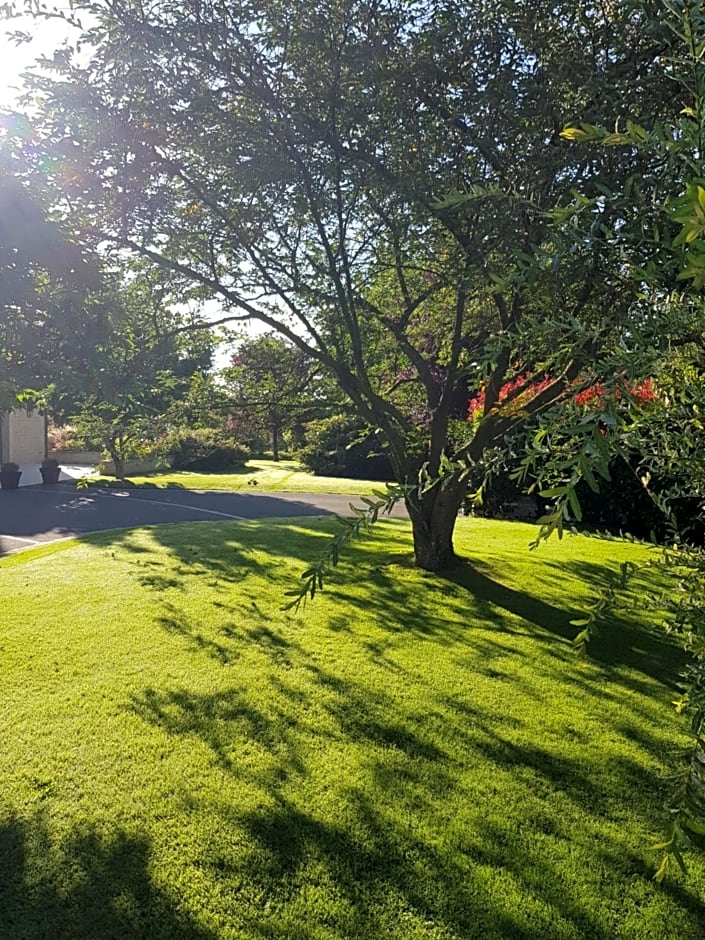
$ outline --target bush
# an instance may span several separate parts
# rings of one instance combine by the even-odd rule
[[[47,432],[47,441],[49,449],[55,451],[60,451],[78,449],[78,441],[75,429],[69,425],[62,425],[60,426],[50,423]],[[102,445],[97,449],[102,450]]]
[[[635,456],[631,467],[622,459],[614,459],[609,466],[611,479],[607,481],[598,477],[599,492],[595,493],[584,481],[579,484],[576,490],[582,511],[582,526],[616,534],[625,533],[641,539],[654,538],[660,542],[667,538],[669,531],[666,518],[647,493],[639,479],[638,461]],[[505,469],[496,473],[484,490],[483,506],[470,505],[466,508],[474,514],[492,518],[504,518],[517,516],[516,507],[522,505],[522,489],[509,476],[509,471]],[[680,498],[672,501],[671,506],[687,541],[702,545],[705,537],[702,526],[698,524],[698,500]],[[669,489],[673,481],[667,481],[665,486],[657,480],[650,484],[656,492],[660,489]],[[483,480],[479,471],[476,480],[469,481],[476,486]],[[548,501],[537,497],[540,511]]]
[[[243,465],[250,456],[250,451],[243,445],[218,430],[210,429],[197,429],[185,432],[178,432],[170,437],[169,450],[174,459],[173,464],[174,469],[206,471],[224,471]]]
[[[464,506],[464,514],[496,519],[536,519],[540,514],[540,505],[541,501],[527,495],[522,487],[510,478],[508,470],[495,474],[483,488],[482,504],[474,502],[468,498]],[[484,473],[479,472],[469,478],[469,491],[474,491],[483,481]]]
[[[327,418],[309,422],[305,427],[307,443],[298,454],[300,461],[316,475],[374,480],[386,482],[395,479],[388,457],[381,452],[381,444],[371,433],[366,435],[358,420],[342,413]]]

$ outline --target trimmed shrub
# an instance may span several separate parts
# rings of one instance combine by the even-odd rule
[[[614,459],[610,465],[611,480],[598,479],[599,492],[595,493],[584,481],[578,485],[577,492],[583,516],[581,525],[585,528],[611,532],[616,535],[622,533],[647,540],[653,537],[660,542],[667,538],[669,531],[665,517],[645,490],[638,477],[638,462],[635,456],[633,466],[628,466],[623,459]],[[489,518],[512,518],[518,515],[517,510],[522,504],[522,489],[511,479],[507,470],[501,470],[493,477],[485,489],[482,507],[468,503],[466,511]],[[672,501],[671,506],[687,541],[702,545],[705,537],[699,515],[699,500],[680,498]],[[548,501],[537,497],[538,515]],[[651,486],[658,493],[659,481],[652,481]],[[476,486],[482,479],[478,471],[478,479],[470,482]]]
[[[243,445],[219,431],[206,428],[174,433],[169,442],[169,451],[173,457],[173,469],[219,472],[242,466],[250,456],[250,451]]]
[[[297,455],[302,464],[316,475],[372,480],[386,482],[394,480],[392,468],[388,457],[381,452],[381,443],[371,434],[365,434],[358,420],[344,414],[340,414],[310,422],[305,426],[307,443]]]

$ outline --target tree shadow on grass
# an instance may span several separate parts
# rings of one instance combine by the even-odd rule
[[[396,564],[388,565],[384,554],[370,567],[370,553],[364,544],[352,547],[348,561],[355,571],[355,581],[369,583],[371,591],[363,593],[345,590],[348,573],[342,572],[327,585],[326,595],[358,610],[360,617],[375,616],[392,634],[415,635],[444,643],[472,630],[472,618],[494,626],[498,634],[531,633],[536,642],[551,643],[555,637],[570,643],[579,630],[569,622],[584,614],[579,606],[555,606],[536,596],[541,587],[518,590],[497,579],[494,566],[476,560],[428,579],[427,594],[438,598],[433,611],[419,611],[410,601],[405,583],[395,576]],[[229,588],[254,573],[266,574],[271,581],[281,576],[282,605],[286,601],[285,592],[296,587],[296,579],[291,576],[290,562],[308,564],[327,542],[329,531],[319,523],[300,518],[293,524],[279,519],[266,526],[248,525],[243,529],[203,524],[195,544],[176,526],[155,527],[150,535],[180,563],[175,572],[141,571],[141,583],[159,589],[176,586],[189,577],[207,578],[210,586]],[[674,690],[688,658],[679,646],[661,631],[621,616],[618,611],[596,631],[588,651],[589,659],[606,670],[625,667]],[[600,590],[612,583],[616,573],[610,566],[571,560],[559,567],[568,575],[594,586],[596,599]],[[130,532],[117,534],[110,540],[139,555],[145,547],[133,543]],[[466,622],[444,616],[444,609],[453,605],[472,613]],[[333,619],[331,629],[342,631],[351,629],[342,618]],[[494,654],[485,632],[484,638],[474,637],[473,641],[487,644],[488,663]],[[646,690],[634,675],[627,680],[634,689]],[[504,655],[507,647],[497,644],[497,655]],[[564,645],[560,657],[571,651]]]
[[[578,891],[571,893],[560,879],[546,878],[546,856],[550,851],[550,843],[556,835],[549,827],[545,832],[548,838],[529,841],[520,837],[517,830],[495,820],[479,820],[471,852],[479,863],[493,867],[499,866],[510,871],[527,895],[541,898],[548,904],[560,910],[578,932],[573,935],[594,940],[612,940],[615,936],[667,938],[671,940],[700,940],[705,909],[702,899],[676,881],[668,880],[653,889],[653,872],[644,861],[617,842],[607,847],[602,840],[591,846],[591,851],[603,866],[632,889],[638,881],[672,902],[672,919],[668,922],[657,916],[651,923],[643,923],[641,930],[633,923],[631,930],[617,932],[610,916],[601,918],[600,924],[592,918],[589,904],[585,903],[587,896]],[[638,904],[643,903],[644,897],[642,892]]]
[[[656,592],[665,585],[662,575],[652,571],[641,573],[635,578],[628,591],[617,591],[615,607],[608,617],[598,623],[587,651],[590,659],[605,666],[625,666],[652,677],[673,691],[679,690],[679,678],[690,659],[676,638],[666,635],[659,621],[659,611],[648,608],[649,592]],[[582,561],[569,561],[562,566],[564,571],[587,584],[595,585],[595,600],[599,589],[615,587],[619,574],[610,567]],[[640,614],[639,622],[635,622],[630,615]],[[635,680],[631,679],[632,687],[636,688]],[[646,602],[639,602],[642,595]]]
[[[619,616],[619,611],[615,611],[608,621],[597,628],[588,650],[589,659],[607,668],[624,667],[638,671],[671,689],[677,688],[679,676],[688,660],[687,655],[676,643],[661,632],[642,623],[636,624]],[[578,617],[579,612],[555,607],[524,591],[520,591],[501,583],[483,572],[481,564],[474,562],[444,574],[444,579],[463,588],[474,599],[484,605],[482,610],[489,618],[493,609],[502,609],[529,622],[547,633],[572,641],[580,630],[569,622]],[[611,584],[614,573],[610,567],[591,564],[566,562],[563,569],[576,577],[605,586]],[[636,679],[626,680],[636,688]]]
[[[314,813],[281,799],[269,811],[246,814],[238,820],[258,846],[257,859],[267,877],[277,886],[296,885],[311,863],[334,885],[339,914],[335,921],[326,920],[331,933],[320,934],[321,923],[296,934],[256,921],[247,926],[252,938],[336,936],[350,940],[405,936],[399,915],[407,916],[410,936],[447,936],[481,940],[535,940],[536,934],[503,909],[466,867],[455,864],[429,843],[390,824],[362,796],[348,793],[347,810],[355,813],[359,837],[343,824],[317,818]],[[419,932],[419,924],[426,924],[423,933]]]
[[[323,666],[293,638],[286,639],[267,628],[248,637],[271,663],[267,704],[256,705],[234,687],[217,695],[151,690],[130,705],[143,720],[175,736],[194,736],[211,750],[218,767],[261,791],[257,805],[215,804],[224,831],[247,832],[241,856],[219,864],[219,874],[237,879],[254,870],[267,895],[270,914],[247,924],[251,937],[317,937],[323,924],[349,939],[404,935],[386,919],[397,906],[442,935],[526,940],[537,936],[610,938],[614,935],[595,914],[590,889],[575,896],[565,887],[563,864],[528,849],[534,829],[537,839],[548,833],[564,846],[578,840],[589,855],[590,831],[621,810],[614,793],[621,787],[632,808],[648,817],[658,804],[659,777],[631,759],[616,755],[608,766],[595,766],[567,749],[523,743],[490,707],[470,703],[454,717],[450,736],[461,742],[460,757],[446,750],[437,725],[444,712],[430,697],[426,713],[409,713],[385,687],[343,676]],[[464,854],[446,850],[439,826],[444,826],[443,794],[452,795],[470,763],[495,766],[498,789],[512,787],[503,830],[473,825],[465,836],[472,847]],[[333,780],[338,793],[336,817],[317,807],[310,758],[311,740],[317,752],[330,745],[341,761]],[[503,900],[497,886],[507,868],[524,886],[527,898],[555,917],[556,933],[533,929],[513,900]],[[335,897],[335,913],[311,910],[294,931],[288,918],[312,879],[331,904]],[[258,767],[238,759],[238,741],[256,742],[268,758]],[[679,888],[677,898],[693,922],[705,914],[701,900]],[[543,793],[546,809],[537,819],[514,814],[529,793],[534,802]],[[557,795],[575,808],[569,819],[554,821],[550,800]],[[292,681],[278,668],[283,655],[288,664],[303,669],[310,685]],[[348,773],[351,759],[373,782],[365,791]],[[646,891],[652,872],[642,867],[622,877],[642,879]],[[576,815],[585,822],[578,833],[569,828]],[[521,852],[532,869],[522,871]],[[502,800],[489,799],[495,813]],[[341,740],[353,750],[338,751]],[[198,812],[198,796],[188,805]],[[697,931],[680,935],[695,940]],[[492,875],[476,867],[491,866]]]
[[[236,673],[217,693],[152,687],[132,697],[128,707],[145,722],[171,736],[209,748],[218,772],[264,791],[256,806],[227,800],[205,807],[202,787],[184,795],[184,812],[216,812],[219,823],[197,861],[211,888],[235,895],[245,878],[253,895],[262,899],[259,915],[241,911],[252,939],[339,936],[349,940],[404,936],[403,914],[413,915],[415,935],[528,940],[537,936],[606,938],[614,935],[599,924],[594,894],[577,892],[578,881],[565,878],[570,845],[582,833],[559,832],[564,859],[559,863],[525,846],[554,825],[550,800],[558,794],[593,828],[611,809],[599,770],[556,743],[534,746],[518,739],[522,711],[513,726],[503,722],[493,701],[481,706],[463,689],[464,711],[449,716],[429,674],[424,711],[371,675],[380,649],[386,658],[396,639],[422,641],[432,674],[432,643],[462,642],[478,646],[478,659],[510,656],[512,649],[495,643],[488,625],[473,634],[472,623],[451,623],[443,603],[474,609],[494,623],[500,640],[519,633],[544,644],[567,638],[567,612],[500,583],[478,564],[426,582],[422,623],[406,590],[384,571],[366,571],[371,590],[344,597],[356,606],[358,625],[336,624],[360,638],[359,673],[342,675],[274,621],[225,625],[226,639],[214,641],[173,603],[165,612],[164,629],[187,640],[195,657],[230,658],[236,644],[250,644],[270,668],[261,672],[267,695],[248,695]],[[177,918],[165,898],[140,876],[148,867],[147,843],[125,837],[119,852],[90,832],[71,849],[87,872],[98,871],[110,885],[93,884],[87,873],[70,892],[58,893],[50,878],[46,904],[61,926],[69,921],[74,906],[86,905],[76,916],[83,933],[65,933],[66,937],[207,937]],[[507,806],[504,824],[470,822],[463,853],[448,848],[443,827],[452,826],[443,806],[461,785],[468,800],[495,810]],[[653,813],[659,781],[639,764],[625,759],[614,763],[611,793],[622,790],[641,812]],[[220,578],[224,543],[234,539],[233,529],[213,528],[193,563],[199,577]],[[336,791],[334,811],[316,805],[316,772],[311,751],[332,746],[325,783]],[[307,558],[322,532],[314,526],[306,532],[299,520],[295,527],[279,526],[286,551]],[[254,529],[246,546],[234,544],[232,551],[242,565],[277,572],[266,559],[255,562],[251,552],[271,548],[271,531]],[[521,911],[522,894],[505,897],[505,871],[524,885],[527,898],[556,918],[532,927]],[[476,763],[487,763],[496,773],[496,788],[474,791],[463,775]],[[548,807],[540,819],[515,818],[515,806],[539,789]],[[675,898],[695,923],[705,915],[702,903],[685,890]],[[105,933],[91,933],[94,895],[109,912]],[[254,743],[267,757],[257,764],[240,758],[242,742]],[[133,898],[141,919],[121,923],[123,894]],[[454,722],[451,733],[462,743],[459,756],[451,756],[447,733],[438,729],[439,721]],[[648,898],[650,873],[639,869],[617,876],[636,879]],[[374,615],[377,638],[368,645],[359,624]],[[181,565],[194,552],[181,539],[172,560]],[[125,880],[123,858],[131,858],[136,880]],[[41,872],[41,866],[17,861],[19,870]],[[161,529],[156,537],[166,546],[173,533]],[[306,906],[317,893],[326,900],[317,908]],[[26,937],[61,938],[62,933],[35,933]],[[373,782],[366,790],[349,771]],[[293,679],[285,670],[296,667],[304,676]],[[530,694],[517,679],[517,693]],[[685,931],[679,940],[699,937]]]
[[[241,881],[244,872],[254,879],[256,892],[266,892],[267,906],[260,916],[241,910],[249,938],[340,936],[350,940],[405,936],[395,918],[399,909],[412,919],[417,937],[420,922],[440,936],[528,940],[536,935],[497,903],[491,892],[427,834],[418,836],[413,819],[454,784],[446,754],[423,734],[393,719],[393,704],[383,691],[371,696],[359,686],[318,668],[311,672],[329,695],[323,709],[333,721],[332,730],[319,729],[318,739],[345,740],[369,746],[378,757],[370,767],[385,796],[378,805],[358,789],[340,786],[337,821],[316,810],[314,794],[308,794],[308,766],[298,750],[301,725],[290,713],[275,719],[237,701],[235,695],[158,694],[154,692],[133,701],[133,709],[145,720],[175,735],[195,735],[212,750],[218,766],[263,791],[257,810],[227,802],[206,807],[208,813],[218,812],[223,833],[245,832],[247,839],[237,838],[240,856],[228,854],[228,840],[209,847],[199,869],[213,868],[212,877]],[[245,739],[263,746],[270,757],[266,774],[233,758],[233,727],[240,726]],[[318,908],[308,906],[303,921],[296,901],[310,889],[325,898]],[[389,816],[390,806],[408,806],[408,825],[401,825]],[[199,811],[197,795],[188,804],[193,812]],[[297,690],[290,689],[292,702],[298,701]],[[284,681],[280,678],[278,691],[285,694]]]
[[[441,576],[444,582],[454,584],[481,604],[480,612],[490,620],[496,619],[498,610],[504,611],[556,636],[568,639],[574,635],[574,629],[568,624],[569,612],[564,608],[556,607],[536,597],[527,591],[518,591],[489,576],[495,571],[491,566],[475,561],[443,573]]]
[[[10,940],[184,940],[217,940],[216,936],[198,925],[154,883],[150,873],[150,844],[142,837],[110,829],[109,836],[89,825],[77,826],[63,843],[57,843],[42,815],[38,814],[30,819],[10,818],[0,823],[0,937]]]
[[[192,648],[203,651],[224,665],[230,664],[238,659],[240,655],[236,645],[217,641],[206,636],[198,623],[188,617],[173,604],[165,603],[164,608],[164,613],[157,621],[161,627],[171,634],[182,637]],[[225,627],[223,631],[226,639],[232,635],[232,631]]]
[[[226,691],[212,694],[191,692],[183,689],[164,691],[148,688],[141,695],[132,697],[128,708],[145,721],[176,737],[193,737],[208,747],[217,765],[225,770],[246,778],[249,772],[237,763],[237,746],[244,740],[255,741],[277,757],[268,763],[266,772],[259,769],[252,774],[250,782],[260,785],[271,784],[270,769],[274,775],[305,774],[305,768],[298,755],[294,737],[295,725],[289,714],[275,708],[271,714],[267,714],[253,705],[233,686]]]
[[[290,569],[291,562],[302,565],[310,562],[328,540],[331,533],[317,524],[325,513],[320,510],[315,510],[290,522],[283,518],[260,520],[187,522],[111,531],[92,535],[86,540],[97,546],[122,549],[130,555],[141,556],[152,550],[143,543],[144,533],[167,553],[167,559],[147,562],[141,557],[136,558],[136,564],[145,570],[139,575],[143,584],[161,590],[165,587],[178,587],[178,581],[193,577],[207,578],[209,585],[234,584],[256,572],[273,579],[286,568],[287,574],[282,576],[282,597],[295,581]]]
[[[346,582],[353,576],[345,570],[330,580],[325,595],[334,602],[339,599],[358,616],[337,617],[332,611],[330,629],[334,632],[359,632],[357,624],[372,616],[388,636],[369,640],[360,635],[360,643],[393,670],[399,670],[393,659],[394,647],[411,636],[441,644],[468,637],[473,648],[485,651],[479,669],[492,678],[501,678],[502,666],[513,634],[530,635],[534,641],[548,647],[548,656],[561,662],[574,656],[569,644],[579,630],[569,622],[584,613],[567,593],[565,608],[541,599],[541,576],[577,578],[593,587],[596,599],[600,590],[612,583],[616,573],[612,567],[587,561],[537,562],[537,582],[517,590],[497,577],[496,568],[477,559],[442,575],[424,575],[428,602],[422,610],[410,596],[403,571],[399,577],[399,552],[375,554],[380,546],[363,543],[353,546],[347,559],[354,572],[355,584],[368,583],[370,591],[349,591]],[[144,563],[144,546],[133,541],[132,533],[116,533],[114,541],[136,555],[140,583],[158,590],[185,588],[191,578],[204,579],[214,593],[213,604],[223,613],[231,612],[239,622],[243,616],[243,601],[257,611],[258,584],[247,587],[246,579],[254,574],[265,575],[270,582],[280,578],[282,604],[286,601],[285,592],[296,587],[290,562],[307,564],[327,542],[330,528],[319,520],[298,519],[294,522],[273,519],[270,524],[201,524],[194,542],[192,529],[167,526],[154,528],[149,533],[177,564],[170,570]],[[602,670],[603,676],[574,676],[575,684],[595,686],[618,671],[625,686],[635,691],[650,693],[652,679],[674,692],[688,658],[681,648],[659,630],[624,616],[618,611],[596,631],[588,650],[588,661]],[[204,640],[204,632],[182,622],[173,610],[164,613],[164,626],[175,632],[190,633],[190,642]],[[230,599],[232,586],[242,584],[237,606]],[[223,645],[210,651],[224,660],[229,655]],[[473,633],[473,619],[480,621],[482,629]],[[233,624],[233,638],[240,629]]]

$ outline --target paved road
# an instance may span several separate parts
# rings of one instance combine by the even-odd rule
[[[346,496],[318,494],[258,494],[247,492],[209,492],[180,489],[138,489],[92,488],[77,491],[73,485],[25,487],[12,492],[0,490],[0,555],[43,543],[103,530],[156,524],[211,520],[271,518],[337,514],[350,515],[349,504],[359,502],[359,498]],[[404,509],[398,505],[393,515],[404,515]]]

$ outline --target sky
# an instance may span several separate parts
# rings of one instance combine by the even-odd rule
[[[37,22],[27,17],[17,20],[0,23],[0,107],[12,107],[22,85],[21,73],[32,65],[37,56],[50,54],[64,41],[68,34],[67,27],[59,21]],[[21,30],[30,33],[33,37],[31,42],[18,46],[8,38],[7,33],[14,30]]]

